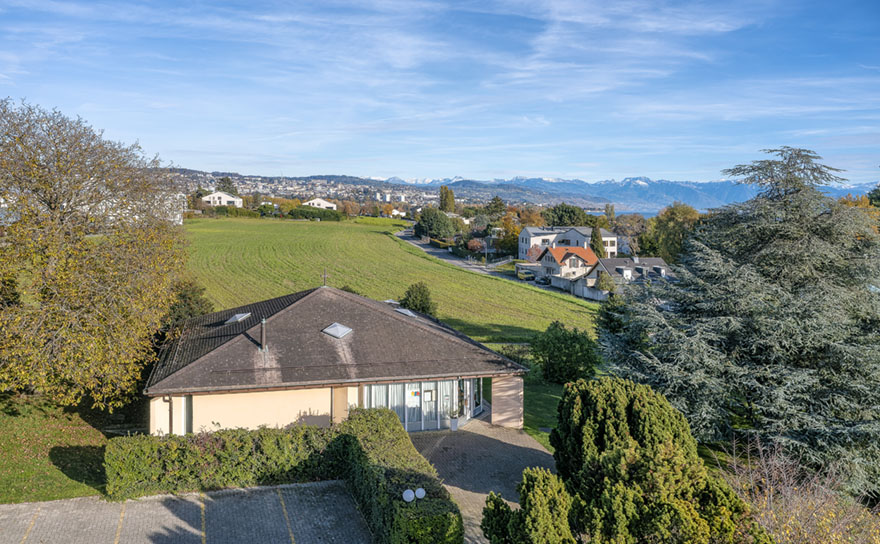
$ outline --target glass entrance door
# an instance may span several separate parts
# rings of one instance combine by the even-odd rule
[[[406,416],[406,426],[407,430],[422,430],[421,385],[420,383],[407,383],[405,392]]]

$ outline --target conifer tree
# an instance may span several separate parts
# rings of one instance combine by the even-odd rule
[[[605,251],[604,244],[601,233],[601,228],[597,227],[593,227],[591,231],[591,236],[589,245],[594,254],[599,258],[606,258],[607,256]]]
[[[753,520],[747,507],[724,482],[710,475],[697,453],[697,446],[684,417],[661,396],[646,386],[624,380],[604,377],[596,380],[567,383],[558,410],[558,425],[551,433],[550,438],[559,475],[574,498],[570,516],[571,529],[584,542],[634,544],[646,542],[693,543],[727,542],[732,543],[770,543],[769,539]]]
[[[834,465],[846,478],[849,491],[880,497],[880,298],[877,292],[880,275],[880,239],[868,214],[823,195],[818,187],[839,181],[837,170],[815,162],[820,158],[811,151],[786,147],[769,151],[777,157],[736,167],[724,172],[763,189],[754,199],[717,210],[702,223],[686,244],[681,266],[676,269],[678,281],[628,286],[624,304],[602,320],[617,329],[600,331],[601,350],[614,373],[653,386],[685,414],[698,439],[730,439],[738,427],[766,441],[777,441],[817,468]]]

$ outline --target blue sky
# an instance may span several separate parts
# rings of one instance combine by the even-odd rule
[[[112,139],[140,143],[147,152],[182,167],[268,175],[348,174],[369,176],[494,178],[519,175],[599,180],[632,176],[699,181],[721,178],[721,169],[762,157],[758,149],[786,145],[812,148],[856,184],[880,180],[880,1],[790,1],[650,2],[634,0],[587,2],[551,1],[453,2],[379,0],[362,2],[68,2],[60,0],[0,0],[0,94],[81,116]]]

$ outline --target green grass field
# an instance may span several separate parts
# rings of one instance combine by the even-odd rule
[[[328,275],[328,284],[337,287],[349,286],[365,296],[380,300],[390,298],[399,299],[411,283],[426,281],[438,306],[438,318],[480,342],[528,342],[535,333],[544,329],[555,319],[570,325],[592,330],[597,305],[506,280],[465,271],[428,255],[390,234],[401,227],[389,221],[375,220],[363,222],[304,222],[240,219],[200,219],[186,222],[186,230],[190,245],[189,271],[207,290],[207,294],[218,310],[299,291],[321,285],[324,268]]]
[[[0,496],[0,503],[10,503],[51,500],[98,494],[102,492],[105,482],[103,454],[107,439],[95,426],[99,423],[90,419],[101,415],[86,411],[64,409],[35,397],[0,395]]]

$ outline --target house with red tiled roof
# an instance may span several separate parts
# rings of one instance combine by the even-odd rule
[[[570,279],[577,278],[584,275],[598,263],[598,258],[590,248],[564,246],[566,247],[547,247],[540,255],[537,260],[540,265],[538,272],[539,276],[551,277],[555,276]]]

